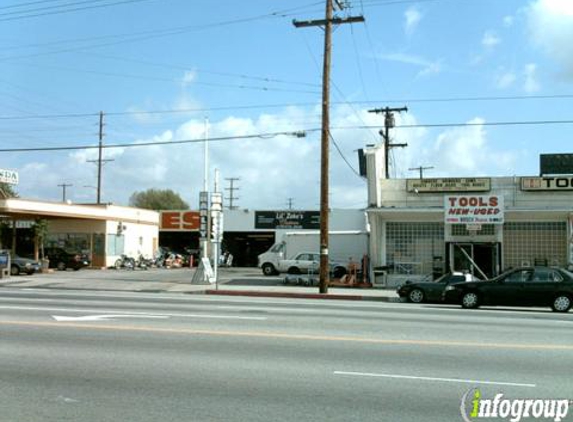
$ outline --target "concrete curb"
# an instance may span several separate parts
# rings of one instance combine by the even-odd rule
[[[400,302],[399,298],[376,296],[349,295],[341,294],[300,293],[257,291],[251,290],[249,291],[245,290],[241,291],[235,290],[206,290],[203,292],[207,295],[236,296],[263,297],[284,298],[316,299],[331,300],[371,301],[388,302]]]

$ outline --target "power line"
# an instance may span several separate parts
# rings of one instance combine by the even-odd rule
[[[363,179],[359,172],[353,167],[342,152],[339,146],[333,137],[332,134],[329,133],[330,138],[332,142],[339,154],[343,160],[352,171],[355,174],[362,180],[364,181],[366,179]]]
[[[377,104],[383,101],[389,103],[458,102],[489,101],[532,100],[540,100],[573,99],[573,94],[554,94],[550,95],[507,96],[472,97],[419,98],[360,101],[334,101],[330,104],[337,105],[364,105]],[[237,110],[273,108],[294,107],[311,107],[317,104],[314,102],[302,102],[298,103],[283,103],[227,106],[213,107],[171,109],[159,110],[145,110],[113,112],[106,112],[106,116],[138,115],[145,114],[169,114],[197,112],[209,112],[229,110]],[[96,112],[84,113],[68,113],[13,116],[0,116],[0,120],[16,120],[39,119],[64,118],[78,118],[99,116]]]
[[[551,120],[529,121],[487,122],[452,123],[434,124],[398,125],[393,129],[425,128],[456,127],[489,126],[552,125],[573,124],[573,119],[571,120]],[[297,131],[264,133],[239,136],[229,136],[225,137],[211,138],[209,142],[225,141],[239,139],[251,139],[256,138],[267,139],[283,135],[301,137],[306,133],[317,132],[322,129],[317,128],[311,128]],[[5,152],[41,152],[71,150],[86,150],[100,148],[96,145],[84,145],[80,146],[43,147],[23,148],[4,148],[0,149],[0,153]],[[186,140],[177,140],[166,142],[151,142],[111,144],[103,145],[103,149],[140,147],[158,145],[172,145],[192,143],[204,142],[204,139],[188,139]],[[379,126],[337,126],[330,129],[343,130],[368,130],[377,129]]]
[[[194,143],[201,143],[206,140],[202,139],[192,139],[168,141],[144,142],[138,143],[106,144],[101,146],[102,149],[129,148],[163,145],[164,146]],[[304,131],[266,133],[249,135],[221,137],[213,138],[209,138],[209,142],[259,138],[264,139],[280,136],[291,136],[302,137],[304,132],[316,132],[321,130],[317,128]],[[100,145],[84,145],[80,146],[43,147],[25,148],[8,148],[0,149],[0,153],[5,152],[45,152],[71,150],[82,150],[99,149]]]
[[[12,21],[37,17],[67,13],[113,6],[132,3],[137,3],[150,0],[122,0],[113,3],[96,5],[76,7],[65,9],[61,8],[67,5],[56,6],[27,10],[19,12],[12,12],[0,14],[0,22]],[[76,4],[100,2],[105,0],[86,0],[86,1],[75,3]],[[36,11],[48,9],[53,9],[58,8],[62,9],[49,12],[45,12],[35,13]],[[20,15],[6,18],[1,18],[1,16],[17,14],[15,13],[20,13]],[[75,4],[68,4],[73,6]]]

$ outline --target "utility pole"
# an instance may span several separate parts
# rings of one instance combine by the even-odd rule
[[[419,171],[420,179],[423,179],[423,170],[427,170],[435,168],[432,166],[426,167],[418,166],[420,167],[410,168],[409,169],[410,171],[414,171],[418,170]]]
[[[287,197],[288,203],[288,209],[291,210],[293,209],[293,199],[295,198],[290,197],[288,199]]]
[[[239,181],[240,181],[240,178],[225,178],[225,180],[229,181],[230,186],[224,189],[229,191],[229,197],[228,197],[224,199],[229,200],[229,204],[228,209],[231,210],[236,209],[239,207],[233,205],[233,201],[239,199],[239,197],[235,197],[234,195],[234,191],[240,189],[237,187],[235,187],[234,182]]]
[[[103,159],[103,139],[104,135],[103,131],[104,123],[104,113],[100,110],[99,119],[99,133],[98,140],[99,138],[98,151],[98,160],[87,160],[90,162],[97,163],[97,198],[96,202],[98,205],[101,204],[101,197],[102,175],[102,170],[103,164],[113,161],[115,160],[111,159]]]
[[[62,187],[62,202],[66,203],[66,188],[69,187],[73,186],[73,184],[68,184],[65,183],[57,185],[58,187]]]
[[[389,129],[395,127],[394,111],[399,113],[403,111],[407,112],[409,108],[405,107],[397,108],[392,108],[386,107],[384,108],[369,110],[369,112],[374,113],[384,113],[384,130],[378,131],[384,140],[384,148],[385,170],[385,178],[388,179],[390,178],[389,171],[389,154],[390,148],[401,147],[405,147],[409,144],[405,143],[392,144],[390,141]]]
[[[333,0],[326,0],[325,15],[325,19],[321,20],[299,21],[294,20],[293,25],[298,28],[320,26],[324,27],[325,34],[324,39],[323,69],[322,90],[322,118],[321,141],[321,172],[320,195],[320,258],[319,293],[328,293],[329,274],[328,239],[329,185],[329,144],[330,140],[329,123],[330,74],[331,60],[332,28],[333,24],[337,25],[341,24],[357,22],[364,22],[363,16],[341,18],[337,17],[333,17]],[[342,5],[340,1],[336,0],[337,6],[342,9]]]

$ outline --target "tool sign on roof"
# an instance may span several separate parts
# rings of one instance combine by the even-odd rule
[[[504,220],[504,214],[503,197],[496,195],[485,196],[475,195],[458,195],[454,196],[445,196],[444,202],[445,218],[446,224],[503,224]]]

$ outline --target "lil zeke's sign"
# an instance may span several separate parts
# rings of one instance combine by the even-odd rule
[[[503,197],[495,195],[488,196],[472,195],[458,195],[454,196],[445,196],[445,220],[446,224],[503,224],[504,220],[504,216]]]

